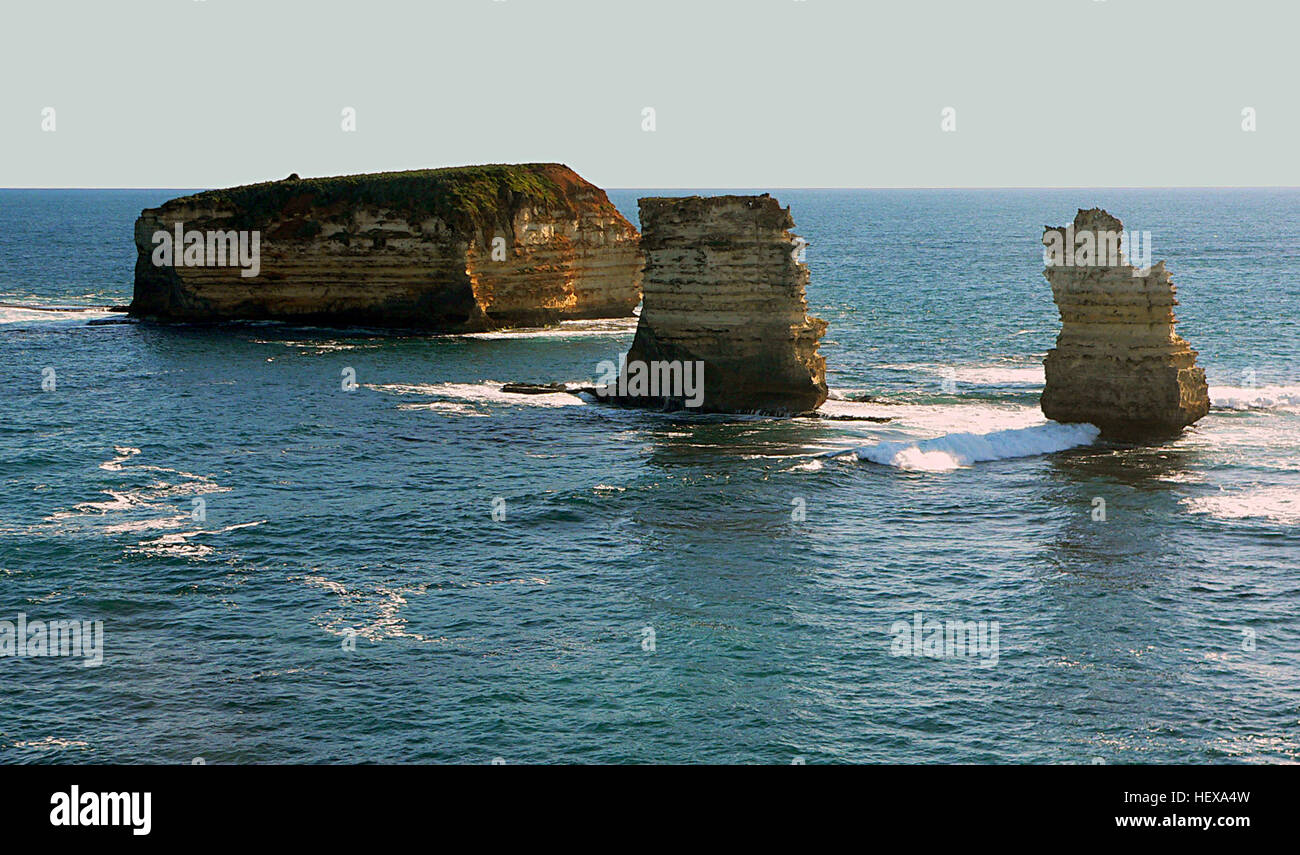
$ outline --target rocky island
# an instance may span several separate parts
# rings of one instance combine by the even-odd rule
[[[646,259],[642,313],[614,398],[619,404],[666,408],[693,407],[702,412],[797,414],[813,411],[826,400],[825,362],[817,346],[827,322],[808,316],[805,290],[810,271],[800,258],[803,242],[789,231],[795,226],[789,211],[769,195],[640,198],[641,244]],[[637,389],[637,372],[650,378],[670,376],[664,366],[677,367],[688,382],[702,370],[702,394],[688,387],[686,394],[648,384]]]
[[[560,163],[476,166],[278,181],[197,193],[143,211],[134,228],[137,257],[132,315],[170,321],[274,320],[457,332],[553,323],[565,319],[630,317],[639,301],[642,260],[635,228],[614,208],[603,191]]]
[[[1135,437],[1176,433],[1208,413],[1209,401],[1205,373],[1196,364],[1196,351],[1174,331],[1175,288],[1163,262],[1138,270],[1122,256],[1123,224],[1102,209],[1079,210],[1071,227],[1046,227],[1043,238],[1048,262],[1045,272],[1063,323],[1055,348],[1048,351],[1045,361],[1046,384],[1040,402],[1045,417],[1060,422],[1090,422],[1112,437]]]

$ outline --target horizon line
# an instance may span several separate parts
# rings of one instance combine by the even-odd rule
[[[796,190],[1071,190],[1193,190],[1266,189],[1289,190],[1300,189],[1300,185],[1275,184],[1135,185],[1079,185],[974,185],[828,186],[782,186],[760,185],[706,186],[609,186],[599,188],[605,190],[670,190],[679,191],[702,190],[753,190],[764,186],[773,191]],[[3,186],[0,190],[167,190],[219,189],[245,185],[199,186]]]

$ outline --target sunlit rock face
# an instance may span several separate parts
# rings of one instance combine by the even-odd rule
[[[261,319],[458,332],[550,323],[566,319],[630,317],[640,298],[641,259],[636,229],[612,206],[604,192],[559,163],[477,166],[313,179],[290,179],[191,195],[142,212],[134,230],[138,253],[132,314],[165,320],[186,321]],[[158,264],[158,233],[173,233],[179,223],[186,233],[258,233],[260,257],[255,271],[208,258],[192,266],[177,249],[177,264]]]
[[[703,398],[697,409],[707,412],[790,414],[813,411],[826,400],[825,361],[818,353],[818,342],[827,327],[825,321],[808,316],[804,289],[810,279],[807,267],[800,258],[802,242],[791,233],[794,224],[788,209],[767,195],[639,199],[643,251],[646,259],[643,309],[627,363],[703,362]],[[679,396],[634,394],[621,402],[644,406],[686,406]]]
[[[1175,287],[1162,261],[1140,271],[1123,258],[1122,222],[1100,209],[1079,210],[1071,227],[1046,228],[1043,241],[1049,252],[1045,272],[1063,323],[1055,348],[1045,358],[1046,383],[1040,402],[1045,417],[1060,422],[1090,422],[1112,437],[1137,437],[1175,433],[1208,413],[1209,399],[1204,371],[1195,365],[1197,353],[1174,330]]]

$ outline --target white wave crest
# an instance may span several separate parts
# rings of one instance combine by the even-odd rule
[[[1040,455],[1093,443],[1099,435],[1099,429],[1090,424],[1063,424],[1049,422],[1029,427],[1003,430],[985,434],[954,433],[923,440],[886,442],[859,448],[854,451],[858,459],[908,470],[927,471],[948,471],[980,462]]]
[[[1300,408],[1300,386],[1281,386],[1272,385],[1259,387],[1209,386],[1209,393],[1212,405],[1217,408],[1240,410],[1259,409],[1277,409]]]
[[[501,391],[502,383],[489,381],[480,383],[386,384],[362,384],[363,388],[401,396],[416,396],[474,405],[502,405],[544,407],[584,406],[584,401],[575,393],[560,392],[539,394],[515,394]],[[406,409],[414,409],[409,405],[402,405]]]
[[[894,371],[925,375],[937,378],[948,378],[957,383],[973,386],[1042,386],[1045,382],[1043,365],[1039,363],[1033,364],[1023,364],[999,362],[957,364],[923,363],[885,364],[878,367]]]
[[[638,321],[637,317],[624,318],[580,320],[561,321],[558,325],[538,328],[516,328],[476,333],[461,333],[457,337],[485,340],[536,339],[575,339],[582,338],[631,336],[635,331]]]
[[[935,435],[959,432],[986,433],[1041,424],[1043,419],[1040,407],[1003,403],[975,402],[952,404],[928,404],[890,403],[885,400],[866,402],[828,400],[818,409],[821,414],[837,417],[871,417],[891,419],[889,427],[917,433]]]
[[[1240,489],[1204,496],[1184,499],[1180,502],[1193,513],[1204,514],[1224,520],[1261,520],[1288,525],[1300,525],[1300,489],[1292,486],[1275,485],[1263,487]]]
[[[120,318],[125,316],[99,307],[50,307],[28,306],[13,304],[0,304],[0,325],[42,326],[64,324],[84,324],[89,321],[111,318]]]

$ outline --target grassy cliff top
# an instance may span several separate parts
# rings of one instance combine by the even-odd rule
[[[417,217],[435,216],[454,226],[472,226],[498,218],[503,211],[512,211],[523,203],[572,210],[590,203],[613,209],[604,193],[561,163],[535,163],[531,164],[496,164],[299,179],[295,178],[206,191],[170,201],[163,206],[192,204],[234,208],[240,219],[260,224],[291,206],[307,205],[316,209],[383,206]],[[594,197],[580,201],[575,196],[595,193]]]

